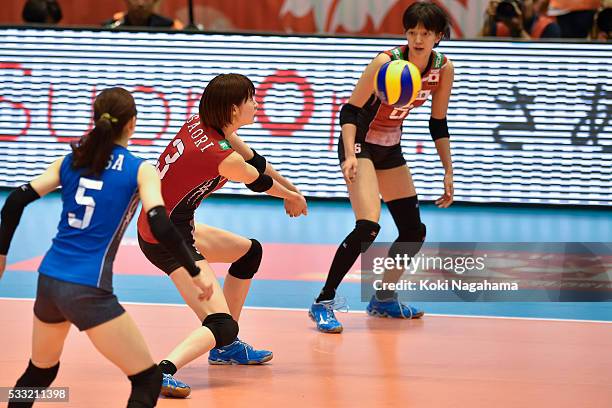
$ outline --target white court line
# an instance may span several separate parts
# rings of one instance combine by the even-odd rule
[[[426,316],[431,317],[471,318],[486,319],[528,320],[539,321],[552,321],[565,322],[588,323],[595,323],[612,324],[612,321],[598,320],[565,319],[553,318],[522,317],[506,316],[469,315],[441,314],[436,314],[426,313]],[[293,308],[271,307],[245,306],[244,309],[259,310],[285,311],[296,312],[307,312],[309,308]],[[121,304],[132,305],[158,306],[177,307],[187,308],[187,304],[163,303],[129,302],[120,302]],[[9,300],[32,301],[35,299],[31,298],[22,298],[0,297],[0,300]],[[365,314],[365,311],[357,310],[349,310],[348,313],[361,314]]]

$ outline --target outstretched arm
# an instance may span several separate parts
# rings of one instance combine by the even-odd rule
[[[305,209],[306,205],[305,199],[302,195],[286,188],[266,174],[260,174],[255,167],[246,162],[240,154],[233,152],[221,162],[218,169],[220,174],[227,179],[237,182],[243,183],[251,190],[257,192],[264,192],[268,195],[288,200],[298,203],[300,207]]]
[[[260,155],[245,142],[235,133],[234,133],[228,138],[233,149],[242,156],[245,161],[253,166],[261,173],[269,175],[274,180],[287,189],[301,194],[297,188],[288,180],[277,171],[270,162]]]
[[[267,175],[282,186],[289,190],[302,195],[298,188],[276,170],[273,165],[256,151],[250,147],[235,133],[228,138],[234,150],[241,155],[246,162],[254,167],[261,174]],[[300,215],[307,215],[307,207],[301,205],[300,201],[289,199],[285,199],[285,207],[286,213],[292,217],[296,217]]]
[[[19,223],[25,207],[30,203],[56,189],[60,184],[60,168],[64,158],[61,158],[52,163],[45,171],[44,173],[34,179],[29,183],[21,186],[14,190],[7,198],[1,211],[0,236],[0,279],[6,267],[6,257],[14,234]]]

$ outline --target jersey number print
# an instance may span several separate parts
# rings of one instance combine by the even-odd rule
[[[75,200],[77,204],[85,206],[85,212],[82,220],[78,219],[74,213],[68,213],[68,223],[71,227],[79,229],[86,229],[90,224],[95,208],[95,201],[93,197],[85,195],[87,189],[94,190],[101,190],[103,186],[103,182],[99,180],[94,180],[83,177],[79,178],[79,185],[75,196]]]
[[[165,162],[164,167],[160,170],[161,163],[158,161],[156,165],[156,168],[158,172],[160,179],[163,179],[165,175],[169,169],[170,164],[176,162],[184,152],[184,145],[181,139],[175,139],[172,144],[177,150],[173,155],[167,154],[163,159]]]

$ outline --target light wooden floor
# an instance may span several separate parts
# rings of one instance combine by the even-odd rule
[[[209,366],[204,357],[178,372],[176,377],[193,386],[192,397],[186,400],[159,399],[158,407],[257,407],[263,406],[314,407],[496,407],[612,408],[612,324],[602,323],[425,316],[423,320],[407,321],[373,318],[360,313],[338,315],[345,326],[344,334],[336,335],[318,333],[304,311],[252,310],[244,311],[241,323],[241,338],[256,346],[275,351],[274,360],[264,366]],[[122,373],[95,351],[85,335],[73,328],[67,340],[58,377],[54,385],[70,387],[70,404],[38,404],[44,407],[123,407],[129,393],[129,383]],[[16,300],[0,300],[0,386],[12,386],[25,367],[29,357],[32,311],[32,301]],[[161,360],[170,349],[199,324],[187,307],[144,305],[126,305],[127,309],[141,329],[155,358]]]

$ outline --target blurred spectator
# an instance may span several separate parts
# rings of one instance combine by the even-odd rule
[[[155,13],[156,8],[162,0],[125,0],[127,7],[127,11],[115,13],[112,20],[104,22],[103,25],[108,28],[129,27],[150,27],[165,28],[184,29],[183,24],[178,20],[173,20],[167,17]]]
[[[561,36],[567,38],[586,38],[593,27],[594,16],[600,5],[600,0],[550,0],[548,15],[557,17],[557,21],[561,29]]]
[[[28,23],[51,24],[57,24],[62,18],[62,12],[60,6],[56,0],[27,0],[22,11],[22,18],[24,22]]]
[[[595,16],[594,20],[593,29],[590,36],[591,39],[595,40],[612,41],[612,0],[602,0],[601,8],[600,8]]]
[[[534,0],[534,8],[535,12],[542,15],[546,15],[548,14],[549,0]]]
[[[535,9],[534,0],[490,0],[488,5],[486,18],[480,33],[481,36],[508,37],[527,39],[550,38],[556,38],[560,37],[560,29],[557,23],[551,18],[538,13]]]

